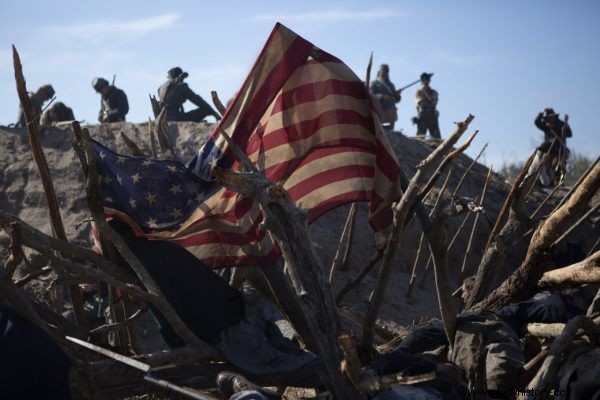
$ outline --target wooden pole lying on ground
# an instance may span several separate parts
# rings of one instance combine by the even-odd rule
[[[459,123],[455,132],[442,143],[425,159],[419,165],[415,174],[410,181],[400,200],[394,207],[394,217],[391,232],[385,247],[382,264],[376,284],[368,303],[361,343],[364,349],[370,349],[373,339],[373,327],[384,299],[385,293],[389,280],[394,257],[399,244],[402,239],[405,224],[419,200],[419,196],[428,179],[428,175],[432,173],[448,154],[452,145],[456,143],[465,131],[474,117],[470,115],[463,122]]]
[[[66,235],[61,217],[54,187],[45,155],[40,142],[40,135],[34,110],[28,95],[19,55],[15,47],[13,45],[13,61],[17,91],[20,99],[22,109],[26,119],[28,135],[35,161],[39,170],[45,195],[47,200],[51,225],[55,236],[60,239],[66,240]],[[85,317],[81,293],[77,285],[69,285],[68,288],[76,320],[82,327],[87,328],[88,324]]]

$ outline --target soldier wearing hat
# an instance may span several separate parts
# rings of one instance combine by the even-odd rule
[[[438,101],[438,92],[430,87],[430,83],[432,74],[423,72],[420,77],[422,85],[415,93],[415,99],[418,113],[418,117],[412,119],[417,125],[417,136],[424,136],[428,130],[429,134],[434,138],[440,139],[441,135],[438,121],[439,113],[436,108]]]
[[[548,182],[545,182],[543,178],[541,183],[552,183],[556,185],[566,170],[566,159],[568,158],[569,152],[566,146],[566,139],[572,136],[572,132],[568,122],[568,115],[565,115],[564,121],[559,118],[559,114],[555,112],[553,108],[548,107],[541,110],[536,117],[534,123],[537,128],[544,132],[544,142],[537,148],[538,152],[548,154],[547,161],[547,170],[542,172],[542,176],[546,172],[548,176]]]
[[[377,79],[370,83],[370,92],[376,100],[379,107],[378,111],[382,124],[389,126],[392,131],[398,118],[397,113],[396,103],[400,102],[401,98],[400,90],[396,90],[394,85],[389,78],[389,66],[382,63],[377,74]]]
[[[158,88],[158,93],[161,104],[166,107],[167,119],[173,121],[189,121],[198,122],[202,121],[208,116],[214,116],[217,120],[221,119],[220,115],[203,99],[191,89],[183,80],[188,76],[188,72],[183,72],[180,67],[173,67],[168,72],[168,80]],[[184,111],[183,104],[188,100],[194,104],[199,108],[188,111]]]
[[[125,121],[125,117],[129,110],[129,107],[127,97],[124,91],[110,84],[106,79],[99,77],[93,79],[92,86],[101,96],[101,108],[98,119],[100,123],[104,123]]]
[[[42,107],[45,102],[49,100],[54,96],[55,92],[51,84],[47,84],[42,86],[35,92],[30,95],[30,101],[33,107],[35,118],[35,122],[39,124],[39,120],[42,113]],[[22,108],[21,106],[15,127],[27,127],[27,122]]]

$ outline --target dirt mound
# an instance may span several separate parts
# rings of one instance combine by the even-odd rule
[[[32,158],[25,131],[0,127],[0,209],[18,216],[30,224],[48,233],[51,232],[45,198],[36,165]],[[88,216],[84,198],[83,179],[79,164],[71,148],[68,130],[54,127],[45,129],[42,135],[42,143],[51,171],[68,239],[89,245],[89,224],[85,222]],[[415,288],[409,304],[405,294],[420,235],[418,223],[413,221],[405,236],[397,260],[397,266],[388,290],[387,300],[380,317],[398,324],[409,324],[413,321],[437,315],[437,306],[432,284],[432,273],[425,281],[424,288]],[[315,222],[310,228],[314,244],[327,271],[335,254],[349,207],[345,206],[332,211]],[[366,204],[360,204],[349,267],[335,276],[334,285],[335,292],[365,266],[374,250],[374,238],[367,221]],[[485,204],[485,216],[480,221],[468,270],[473,272],[479,260],[492,223],[499,211],[509,188],[500,176],[494,175],[487,192]],[[88,126],[93,138],[122,153],[129,153],[119,136],[119,132],[124,132],[149,154],[149,137],[147,124],[114,123]],[[407,175],[412,176],[417,164],[432,151],[434,144],[393,133],[390,138],[401,164]],[[183,159],[190,159],[211,131],[212,125],[200,123],[170,123],[170,128]],[[456,284],[474,217],[470,216],[449,252],[449,265]],[[467,175],[458,194],[464,197],[476,198],[481,193],[487,171],[485,166],[476,164]],[[359,315],[363,314],[365,304],[375,280],[373,271],[359,288],[349,293],[344,301]],[[460,156],[455,162],[448,190],[453,191],[462,175],[472,161],[468,156]],[[526,249],[524,241],[512,250],[507,260],[504,276],[521,260]],[[529,205],[533,210],[547,194],[542,191],[533,194]],[[449,238],[453,237],[464,217],[458,217],[450,221]],[[422,271],[427,259],[427,251],[421,266]],[[585,230],[577,235],[586,236]]]

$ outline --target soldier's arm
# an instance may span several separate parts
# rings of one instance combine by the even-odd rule
[[[539,129],[543,131],[545,131],[546,128],[545,127],[542,120],[543,120],[543,115],[540,111],[536,117],[534,121],[535,126]]]

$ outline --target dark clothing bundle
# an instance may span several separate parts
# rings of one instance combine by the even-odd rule
[[[568,124],[556,117],[552,123],[548,123],[544,121],[544,117],[542,113],[539,113],[536,117],[534,123],[537,128],[544,132],[544,143],[537,148],[545,153],[550,151],[550,154],[553,158],[566,150],[566,138],[572,137],[572,132]],[[552,144],[556,137],[556,142],[552,147]]]
[[[600,350],[583,347],[577,349],[572,352],[564,363],[557,376],[559,393],[561,394],[555,398],[562,400],[577,400],[581,399],[600,400]]]
[[[215,345],[228,360],[248,374],[255,376],[275,377],[281,382],[294,386],[318,387],[320,383],[319,371],[323,368],[320,360],[311,353],[302,350],[282,335],[278,328],[272,323],[261,318],[251,306],[245,304],[242,294],[201,262],[184,248],[170,242],[147,239],[143,237],[136,237],[129,227],[122,223],[112,220],[110,224],[124,240],[127,245],[143,264],[182,320],[198,337],[211,344]],[[184,345],[158,310],[151,308],[157,319],[164,339],[171,348]]]
[[[502,319],[515,333],[520,334],[528,323],[538,322],[541,323],[548,323],[567,322],[576,312],[569,312],[568,308],[559,296],[548,292],[543,292],[538,294],[531,299],[521,302],[508,305],[493,312]],[[414,353],[420,353],[433,350],[437,348],[448,344],[442,321],[436,320],[422,325],[413,330],[402,342],[399,347]],[[459,319],[468,314],[468,312],[459,313]]]
[[[434,372],[438,375],[434,379],[412,385],[404,385],[393,389],[381,391],[374,396],[374,400],[400,400],[417,398],[422,399],[459,400],[467,399],[469,396],[467,388],[464,384],[445,374],[437,372],[437,364],[429,359],[421,355],[415,355],[400,349],[391,353],[385,354],[380,357],[373,363],[373,367],[379,375],[383,375],[399,373],[403,375],[410,376],[425,374]]]
[[[244,304],[242,295],[185,249],[166,241],[151,241],[143,237],[136,237],[129,227],[116,221],[111,221],[110,225],[115,229],[146,268],[176,312],[191,330],[199,337],[209,343],[214,344],[218,341],[222,331],[227,327],[238,324],[244,315]],[[163,320],[159,313],[153,310],[157,314],[164,338],[170,346],[184,345],[172,331],[172,328]]]
[[[67,400],[71,398],[69,387],[69,376],[70,360],[59,345],[44,331],[18,316],[9,306],[0,303],[0,400],[36,400],[40,399],[57,400]]]
[[[167,119],[173,121],[185,121],[200,122],[208,116],[212,115],[217,116],[217,114],[207,102],[189,88],[187,84],[182,82],[178,83],[174,80],[170,79],[158,88],[159,99],[167,109]],[[199,108],[186,112],[184,111],[183,104],[188,100]]]
[[[42,102],[39,101],[33,93],[29,98],[34,111],[34,115],[37,123],[38,123],[42,112]],[[24,128],[28,125],[22,107],[20,107],[16,125],[15,126],[20,128]]]
[[[128,100],[124,91],[113,86],[109,86],[109,89],[107,93],[102,95],[101,102],[101,109],[99,115],[99,122],[120,122],[126,120],[126,115],[129,110]]]
[[[61,102],[56,102],[53,106],[46,110],[42,115],[40,121],[40,125],[44,126],[49,125],[55,123],[67,121],[71,121],[76,120],[72,109]]]

